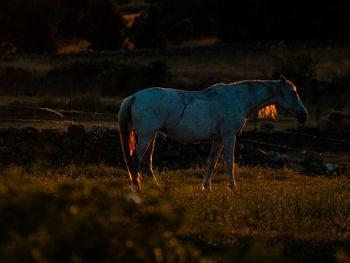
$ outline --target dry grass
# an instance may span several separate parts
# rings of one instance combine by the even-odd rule
[[[269,262],[306,262],[332,262],[336,260],[341,263],[343,259],[349,259],[350,229],[350,182],[348,177],[327,178],[323,177],[307,177],[288,169],[281,169],[238,167],[236,173],[239,189],[231,193],[226,188],[225,166],[221,163],[217,168],[213,183],[213,193],[202,192],[200,185],[205,170],[200,167],[187,170],[157,172],[162,191],[158,189],[151,178],[144,178],[141,192],[137,198],[141,198],[143,207],[149,211],[161,211],[160,217],[165,216],[171,222],[173,213],[182,214],[181,225],[172,232],[177,238],[177,244],[190,244],[200,250],[194,255],[205,262],[227,262],[233,259],[246,262]],[[65,167],[47,167],[39,164],[30,168],[16,167],[5,168],[0,171],[0,196],[5,194],[12,179],[22,191],[21,196],[31,193],[28,197],[34,199],[32,189],[72,200],[82,196],[89,199],[92,185],[99,196],[107,194],[111,199],[116,199],[128,192],[129,184],[126,171],[104,165],[73,165]],[[86,209],[94,209],[95,201],[91,201],[91,206],[75,205],[68,209],[85,213]],[[144,230],[139,230],[139,235],[150,226],[155,233],[160,230],[150,222],[142,220],[138,223],[148,225]],[[62,185],[71,185],[71,190],[62,195]],[[80,217],[81,222],[89,222],[89,217]],[[170,259],[171,255],[164,252],[163,256],[165,260]],[[2,198],[0,206],[11,201]],[[86,241],[81,240],[79,247],[84,248]],[[41,231],[51,231],[43,225]],[[122,220],[135,220],[127,216]],[[91,242],[97,241],[91,235]],[[26,218],[22,224],[26,226]],[[122,215],[114,214],[115,218]],[[16,201],[16,206],[22,205]],[[167,233],[171,234],[165,229],[161,229]],[[132,242],[137,242],[130,236]],[[177,213],[173,209],[180,209]],[[143,243],[148,248],[149,244]],[[41,255],[46,255],[43,250]]]

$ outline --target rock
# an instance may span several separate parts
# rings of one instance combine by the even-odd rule
[[[324,173],[324,165],[322,159],[318,158],[318,157],[312,154],[308,154],[306,159],[302,162],[303,168],[304,166],[304,171],[307,173],[316,175],[320,175]]]
[[[9,133],[6,137],[5,139],[4,137],[4,144],[7,146],[13,146],[17,144],[15,143],[21,139],[17,136],[17,135]]]
[[[285,155],[281,155],[279,156],[280,160],[284,162],[285,163],[289,163],[290,161],[290,157],[289,156],[284,154]]]
[[[58,129],[42,129],[41,133],[43,133],[48,137],[52,137],[56,135],[56,134],[60,132],[59,131]]]
[[[102,135],[108,132],[109,130],[109,128],[103,125],[102,125],[98,127],[98,133]]]
[[[8,129],[4,128],[0,128],[0,136],[6,136]]]
[[[323,172],[323,164],[319,162],[311,162],[308,167],[309,172],[317,175],[321,175]]]
[[[98,130],[98,127],[96,125],[92,125],[92,127],[91,125],[87,131],[87,134],[90,134],[88,135],[92,134],[96,134]]]
[[[61,143],[62,149],[64,151],[68,151],[70,148],[72,140],[67,136],[63,136]]]
[[[83,146],[81,143],[82,142],[74,141],[76,140],[71,140],[70,144],[69,149],[74,152],[80,152],[82,150]]]
[[[16,128],[12,127],[9,127],[7,130],[7,134],[11,134],[15,136],[19,136],[20,134],[20,130]]]
[[[80,141],[78,142],[84,141],[86,133],[85,132],[85,128],[81,125],[72,125],[68,127],[67,132],[70,138],[76,141]]]
[[[324,168],[325,168],[327,172],[331,172],[336,171],[337,167],[336,164],[328,163],[327,162],[324,166]]]
[[[21,136],[23,140],[30,142],[32,142],[38,139],[39,135],[39,131],[36,128],[28,126],[22,126],[21,129]]]
[[[16,146],[22,154],[23,153],[27,153],[34,152],[34,148],[33,145],[26,142],[21,142],[16,145]]]
[[[277,152],[271,151],[270,150],[267,154],[267,159],[274,162],[278,162],[280,160],[280,156]]]
[[[108,137],[114,139],[118,139],[119,141],[119,133],[118,129],[111,129],[110,131],[109,129]]]
[[[6,146],[0,146],[0,154],[7,154],[9,152],[9,148]]]

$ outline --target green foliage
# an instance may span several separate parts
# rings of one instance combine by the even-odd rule
[[[301,51],[293,51],[288,49],[284,42],[280,42],[279,45],[272,45],[270,48],[270,54],[277,64],[277,66],[274,70],[273,74],[273,78],[278,79],[281,74],[285,75],[289,79],[297,86],[298,90],[300,89],[302,94],[308,91],[306,90],[311,88],[307,86],[313,86],[315,81],[316,75],[316,68],[320,60],[310,52],[303,48]]]

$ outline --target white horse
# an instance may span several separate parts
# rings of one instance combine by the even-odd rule
[[[274,118],[276,114],[275,104],[285,109],[297,117],[300,124],[308,119],[308,112],[298,96],[296,88],[293,83],[281,76],[280,80],[251,80],[225,84],[219,83],[201,91],[188,91],[160,88],[151,88],[140,91],[125,99],[120,107],[119,118],[119,129],[122,148],[133,189],[139,189],[140,182],[139,177],[139,169],[142,162],[146,163],[146,172],[153,177],[152,164],[152,157],[156,135],[159,130],[170,138],[181,142],[194,143],[210,139],[212,140],[212,146],[209,158],[206,176],[203,182],[203,189],[211,191],[211,176],[223,147],[228,170],[228,189],[236,189],[236,183],[234,177],[234,152],[236,135],[240,133],[250,115],[259,111],[259,116],[267,115]],[[138,140],[136,144],[133,130],[136,131]]]

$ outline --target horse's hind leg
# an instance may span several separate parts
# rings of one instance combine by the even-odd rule
[[[143,160],[145,172],[147,175],[151,177],[152,176],[156,181],[156,179],[153,172],[152,165],[152,158],[154,150],[155,142],[157,135],[158,134],[155,134],[150,143],[149,146],[144,155]]]
[[[135,158],[137,170],[136,176],[133,176],[132,181],[133,187],[135,188],[139,188],[138,173],[140,169],[140,166],[144,157],[145,153],[149,147],[151,147],[150,143],[151,143],[155,133],[154,132],[150,134],[142,134],[142,133],[138,135],[138,140],[136,148],[134,153],[136,158]]]
[[[210,191],[211,191],[211,178],[213,171],[213,170],[215,167],[219,156],[222,150],[223,146],[223,144],[221,140],[213,140],[210,154],[209,158],[208,163],[207,173],[202,185],[203,189],[203,190]]]

